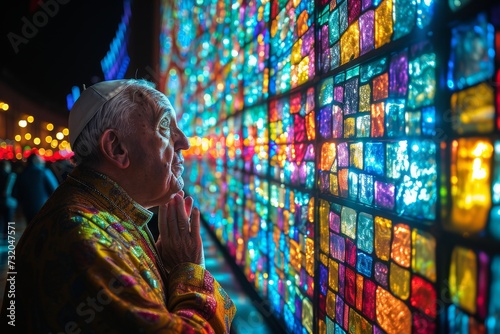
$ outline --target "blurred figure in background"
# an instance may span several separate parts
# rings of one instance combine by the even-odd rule
[[[16,199],[13,196],[13,190],[17,175],[12,170],[11,163],[7,160],[0,160],[0,194],[1,198],[0,203],[0,231],[2,239],[6,239],[7,235],[7,228],[8,222],[13,222],[18,203]]]
[[[52,193],[54,192],[58,185],[57,179],[53,173],[49,169],[45,167],[45,162],[41,157],[34,153],[28,156],[27,165],[19,175],[15,184],[14,191],[14,195],[18,200],[22,208],[22,210],[28,224],[42,207]]]

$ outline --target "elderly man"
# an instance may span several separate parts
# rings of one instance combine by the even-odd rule
[[[149,83],[139,80],[116,80],[97,83],[84,91],[70,112],[69,121],[70,139],[76,168],[59,187],[23,234],[17,246],[15,267],[8,271],[15,272],[15,296],[9,295],[9,282],[6,288],[2,310],[2,323],[21,333],[228,333],[235,311],[233,303],[212,275],[205,270],[200,232],[200,214],[190,197],[184,198],[182,173],[184,161],[181,152],[189,147],[188,139],[177,125],[174,110],[165,95],[151,87]],[[155,243],[146,225],[153,215],[148,209],[159,205],[158,220],[160,235]]]

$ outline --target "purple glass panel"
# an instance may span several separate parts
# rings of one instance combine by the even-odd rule
[[[371,10],[361,15],[359,20],[360,38],[360,54],[362,55],[374,49],[374,12],[375,11]]]
[[[333,126],[332,137],[335,138],[342,138],[343,136],[343,111],[339,106],[335,105],[334,107],[333,105],[333,111],[332,115],[333,119]]]
[[[398,54],[394,55],[391,60],[389,72],[389,95],[399,97],[406,97],[408,82],[408,58],[407,51],[403,51]]]
[[[321,71],[324,73],[328,71],[330,67],[331,58],[329,45],[328,36],[328,25],[323,25],[320,32],[321,54]]]
[[[334,89],[334,100],[338,102],[343,103],[344,90],[343,86],[336,86]]]
[[[349,167],[349,155],[348,144],[347,142],[343,142],[339,144],[338,144],[337,148],[338,160],[338,166],[341,167]]]
[[[394,203],[395,187],[393,184],[381,182],[379,181],[375,181],[375,204],[380,207],[383,208],[392,210],[394,207]]]
[[[352,79],[351,79],[345,83],[345,103],[344,112],[346,115],[356,113],[358,110],[358,106],[359,96],[358,91],[359,93],[358,85],[358,81],[357,77]]]
[[[319,124],[320,130],[319,128],[320,133],[323,138],[330,138],[332,131],[332,124],[331,117],[332,113],[331,110],[331,106],[326,106],[319,110]]]
[[[337,296],[336,301],[336,322],[338,322],[341,327],[343,325],[344,311],[344,303],[343,299],[339,296]]]
[[[374,276],[376,281],[382,286],[386,288],[387,288],[388,284],[388,266],[380,262],[376,262],[375,264],[374,271]]]
[[[323,193],[329,193],[329,172],[319,171],[320,190]]]
[[[340,296],[344,297],[345,283],[345,267],[343,264],[339,263],[338,275],[338,291]]]
[[[362,10],[364,11],[369,8],[370,8],[372,4],[372,0],[362,0]]]
[[[340,232],[340,216],[333,212],[330,212],[329,215],[330,229],[338,233]]]
[[[344,261],[345,257],[345,240],[344,238],[333,233],[330,233],[330,249],[331,255],[332,257],[337,259],[340,261]]]

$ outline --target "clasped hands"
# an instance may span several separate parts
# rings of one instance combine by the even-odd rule
[[[200,213],[199,209],[193,206],[193,198],[188,196],[184,199],[184,192],[180,191],[166,204],[160,206],[158,216],[159,237],[156,243],[157,248],[164,266],[169,273],[177,264],[188,262],[198,264],[204,267],[204,259],[203,246],[200,231]]]

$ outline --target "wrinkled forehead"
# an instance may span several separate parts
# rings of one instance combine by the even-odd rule
[[[168,116],[175,119],[176,115],[175,109],[173,107],[170,101],[166,96],[162,94],[161,98],[158,99],[155,108],[155,114],[156,118],[160,118],[166,116]]]

